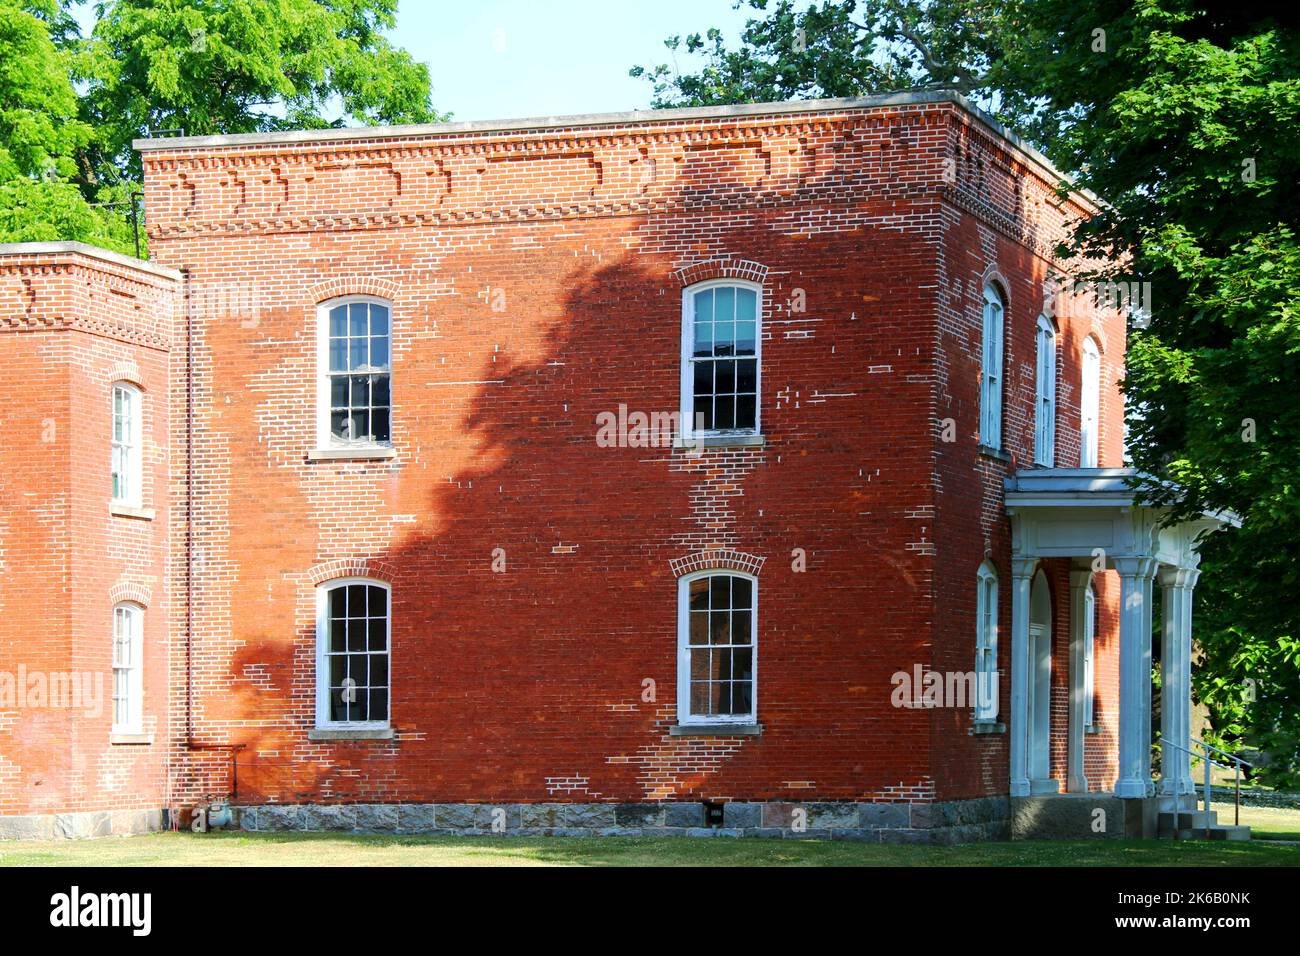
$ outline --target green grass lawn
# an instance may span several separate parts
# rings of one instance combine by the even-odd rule
[[[1240,812],[1240,824],[1252,827],[1252,835],[1255,839],[1290,840],[1300,841],[1300,810],[1285,808],[1254,806],[1242,806]],[[1234,803],[1211,801],[1212,809],[1218,812],[1219,823],[1230,824],[1234,822]]]
[[[1247,843],[1146,841],[1032,842],[980,843],[952,847],[871,845],[847,842],[719,838],[579,838],[435,837],[332,834],[163,833],[136,837],[78,841],[0,843],[0,865],[137,866],[865,866],[1027,866],[1060,865],[1127,866],[1300,866],[1300,847],[1259,841]]]

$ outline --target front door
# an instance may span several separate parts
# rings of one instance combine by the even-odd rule
[[[1050,746],[1051,724],[1052,605],[1050,591],[1044,574],[1040,571],[1035,576],[1031,587],[1029,636],[1030,642],[1029,717],[1030,721],[1029,748],[1028,752],[1031,793],[1058,792],[1060,786],[1051,779]]]

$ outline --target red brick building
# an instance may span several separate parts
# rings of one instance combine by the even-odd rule
[[[1143,616],[1121,616],[1121,586],[1149,595],[1159,563],[1194,579],[1194,552],[1144,525],[1123,541],[1108,532],[1145,511],[1121,500],[1123,316],[1051,291],[1052,249],[1092,201],[1054,193],[1060,177],[1037,155],[954,95],[938,94],[491,123],[142,141],[150,263],[74,245],[0,247],[0,336],[12,440],[3,446],[0,667],[15,693],[0,699],[0,834],[113,833],[180,819],[195,805],[229,801],[241,826],[449,831],[823,832],[888,839],[954,839],[1005,834],[1013,798],[1056,791],[1147,797],[1151,756],[1138,744],[1151,689],[1140,685]],[[104,682],[99,709],[33,705],[22,669]],[[1121,628],[1131,633],[1129,744],[1121,742]]]

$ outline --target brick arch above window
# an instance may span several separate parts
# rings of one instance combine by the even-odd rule
[[[310,288],[307,293],[307,300],[314,305],[336,298],[347,296],[370,296],[391,301],[397,296],[398,284],[385,278],[370,276],[341,276],[320,282]]]
[[[737,571],[758,576],[765,562],[765,557],[731,549],[705,549],[671,560],[670,566],[675,576],[679,578],[685,575],[704,570],[718,570]]]
[[[1010,311],[1010,284],[1006,278],[1000,271],[996,264],[990,264],[986,268],[979,281],[978,293],[982,298],[984,288],[991,285],[996,289],[1003,300],[1004,309]]]
[[[150,606],[152,598],[152,589],[147,583],[134,581],[120,581],[109,590],[109,603],[114,606],[126,602],[134,603],[146,608]]]
[[[383,582],[391,583],[396,578],[396,568],[390,564],[381,560],[372,558],[339,558],[317,564],[308,573],[308,578],[313,587],[335,579],[349,577],[362,577],[374,579]]]
[[[700,262],[676,270],[675,274],[683,288],[705,281],[720,279],[740,279],[762,284],[768,272],[768,267],[757,262],[731,257],[726,257]]]
[[[111,385],[121,382],[126,382],[134,385],[143,390],[144,382],[140,368],[135,361],[127,359],[116,362],[109,368],[105,377],[106,384]]]

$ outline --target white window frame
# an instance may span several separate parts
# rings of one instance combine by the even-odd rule
[[[993,283],[984,285],[982,311],[981,378],[980,395],[980,443],[986,447],[998,450],[1002,449],[1002,410],[1004,333],[1006,305],[1004,297]]]
[[[1098,468],[1099,455],[1101,358],[1100,350],[1094,338],[1090,336],[1085,339],[1082,348],[1080,402],[1080,468]]]
[[[144,608],[135,602],[123,602],[114,606],[112,619],[111,688],[110,702],[112,723],[111,728],[113,733],[140,733],[143,725],[143,626]],[[125,721],[118,721],[118,700],[126,700]],[[118,673],[125,674],[124,694],[119,693]]]
[[[1084,726],[1089,727],[1095,724],[1095,704],[1096,698],[1095,671],[1096,603],[1094,588],[1090,582],[1085,591],[1083,613],[1083,664],[1084,704]]]
[[[1050,468],[1055,465],[1056,406],[1056,331],[1051,322],[1046,316],[1040,315],[1037,321],[1037,361],[1035,415],[1035,464]]]
[[[758,722],[759,667],[758,628],[759,598],[758,579],[753,575],[733,569],[710,569],[692,573],[678,579],[678,642],[677,723],[683,726],[737,725],[752,726]],[[725,576],[747,579],[751,585],[751,631],[750,638],[751,658],[751,709],[748,715],[695,715],[690,711],[691,660],[690,627],[690,584],[698,579]]]
[[[762,350],[764,303],[763,286],[752,281],[735,279],[716,279],[696,283],[683,289],[680,380],[681,436],[686,442],[697,437],[730,436],[758,436],[762,434]],[[755,308],[755,424],[753,428],[739,429],[695,429],[694,390],[694,354],[695,295],[709,289],[723,287],[739,288],[753,291],[756,295]]]
[[[142,405],[142,390],[131,382],[119,381],[112,384],[110,402],[110,438],[112,452],[110,456],[110,493],[113,504],[137,508],[143,505]],[[125,419],[123,433],[119,438],[119,418]],[[126,493],[118,495],[113,485],[120,483],[120,488]],[[119,395],[125,412],[119,417]]]
[[[351,295],[330,299],[317,305],[317,448],[322,449],[391,448],[395,420],[394,371],[394,311],[391,301],[379,297],[364,295]],[[355,303],[383,306],[388,310],[389,322],[388,345],[389,417],[389,441],[380,441],[358,439],[350,441],[334,437],[331,428],[331,374],[329,366],[330,312],[334,309]],[[349,374],[366,374],[355,372]]]
[[[975,686],[974,720],[983,723],[994,723],[999,715],[999,693],[995,689],[990,699],[985,699],[983,692],[985,688],[996,688],[995,678],[998,672],[998,578],[996,570],[990,562],[986,561],[977,570]]]
[[[394,679],[391,633],[393,612],[391,585],[384,581],[366,577],[353,576],[328,580],[316,586],[316,729],[365,730],[381,730],[391,728],[393,701]],[[335,721],[330,719],[329,655],[328,650],[330,616],[329,611],[329,593],[338,588],[350,585],[362,585],[382,588],[386,593],[387,618],[385,632],[385,652],[388,658],[388,718],[377,721]]]

